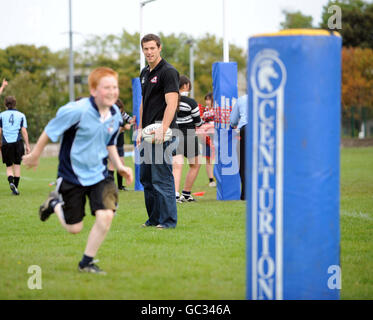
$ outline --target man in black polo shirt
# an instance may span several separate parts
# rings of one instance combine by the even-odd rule
[[[179,95],[179,75],[176,69],[164,60],[160,55],[162,48],[159,37],[153,34],[148,34],[142,38],[141,43],[144,54],[148,64],[141,72],[140,77],[142,89],[142,99],[140,109],[140,116],[137,140],[137,146],[142,141],[140,153],[140,180],[144,188],[145,203],[149,219],[143,225],[144,227],[151,226],[155,226],[160,229],[176,227],[177,221],[177,209],[175,199],[175,191],[174,180],[172,170],[172,155],[174,147],[175,137],[168,141],[164,141],[165,132],[170,128],[177,131],[176,117]],[[152,144],[141,140],[141,130],[147,126],[155,123],[163,124],[155,132],[155,142]]]

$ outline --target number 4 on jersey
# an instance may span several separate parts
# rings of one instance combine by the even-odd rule
[[[9,121],[9,124],[10,122],[13,127],[14,122],[14,116],[12,113],[8,121]]]

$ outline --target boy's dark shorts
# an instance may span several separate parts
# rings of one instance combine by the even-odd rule
[[[92,215],[98,210],[112,209],[114,213],[117,209],[118,197],[118,191],[116,186],[112,177],[107,177],[106,179],[92,186],[83,186],[75,185],[63,180],[59,188],[59,192],[62,196],[64,202],[63,209],[66,224],[75,224],[81,222],[85,215],[85,205],[87,196],[89,201]]]
[[[8,167],[12,166],[13,164],[20,165],[22,160],[22,156],[23,156],[25,152],[24,149],[24,144],[22,140],[19,140],[19,141],[12,143],[3,144],[1,148],[2,156],[2,160],[6,165]]]
[[[125,154],[124,147],[117,147],[117,149],[119,157],[124,157]]]

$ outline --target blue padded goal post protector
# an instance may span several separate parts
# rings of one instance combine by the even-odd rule
[[[248,111],[246,172],[247,198],[247,299],[340,299],[340,237],[339,218],[341,81],[341,38],[338,34],[323,30],[285,30],[278,33],[254,36],[248,40],[249,49],[247,78],[249,102]]]

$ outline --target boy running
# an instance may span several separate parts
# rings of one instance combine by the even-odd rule
[[[68,232],[75,234],[82,231],[86,196],[88,196],[92,215],[97,218],[90,232],[84,254],[78,266],[79,271],[106,274],[94,263],[93,259],[109,231],[116,210],[118,196],[116,187],[112,178],[108,176],[107,163],[108,157],[116,169],[130,184],[133,179],[132,169],[123,165],[118,155],[116,147],[116,139],[119,128],[122,123],[122,117],[116,103],[119,93],[117,72],[109,68],[101,67],[92,71],[88,79],[89,88],[91,96],[67,104],[59,109],[55,118],[51,120],[45,128],[32,152],[23,158],[24,164],[29,168],[38,166],[39,158],[49,139],[55,142],[61,137],[61,144],[59,156],[58,176],[56,191],[51,192],[48,198],[39,210],[40,219],[45,222],[51,214],[55,213],[61,224]]]
[[[6,171],[8,183],[13,195],[19,195],[18,187],[21,174],[21,166],[22,157],[25,153],[24,142],[26,146],[26,153],[30,152],[29,140],[27,130],[27,123],[25,115],[16,109],[16,99],[12,96],[7,96],[5,99],[5,105],[7,109],[0,114],[0,147],[2,155],[2,160],[6,167]]]

